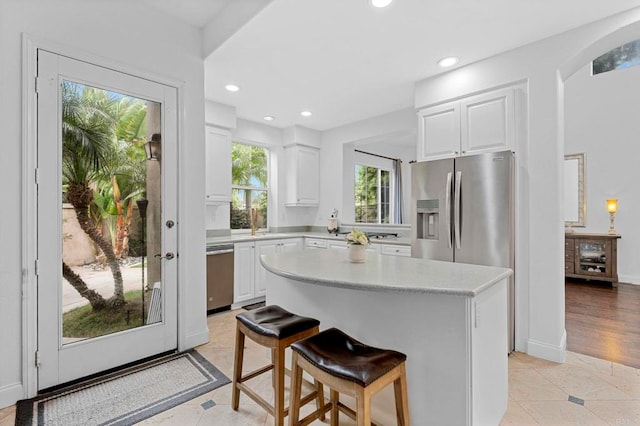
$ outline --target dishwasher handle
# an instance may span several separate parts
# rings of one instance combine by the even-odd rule
[[[233,253],[234,251],[234,249],[223,249],[221,250],[217,250],[207,251],[207,255],[216,255],[229,253]]]

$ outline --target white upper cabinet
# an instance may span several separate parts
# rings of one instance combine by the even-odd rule
[[[453,157],[463,155],[468,155],[484,152],[511,149],[513,145],[515,121],[514,104],[514,88],[507,88],[492,91],[462,99],[457,101],[426,108],[419,111],[419,128],[420,134],[418,148],[418,160],[422,161]]]
[[[317,206],[319,203],[319,149],[312,147],[301,145],[290,145],[285,148],[286,166],[287,170],[286,173],[287,177],[286,182],[287,189],[285,206]]]
[[[513,102],[514,90],[509,88],[495,91],[471,97],[461,101],[461,154],[466,155],[493,150],[503,150],[511,148],[514,137],[514,106]]]
[[[206,168],[206,200],[207,204],[216,204],[227,203],[231,201],[231,133],[225,130],[210,126],[206,126],[205,162]]]
[[[458,101],[432,107],[419,111],[419,127],[420,135],[418,147],[418,158],[421,160],[452,157],[459,154],[460,146],[460,105]]]

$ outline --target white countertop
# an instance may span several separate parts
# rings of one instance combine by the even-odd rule
[[[393,256],[382,256],[370,253],[365,263],[350,263],[347,259],[347,253],[343,251],[323,250],[308,250],[303,251],[261,255],[261,263],[270,272],[291,279],[325,286],[374,291],[446,294],[458,296],[473,297],[512,274],[511,269]]]
[[[296,238],[306,237],[307,238],[317,238],[338,241],[346,241],[345,235],[338,235],[326,233],[312,232],[290,232],[286,233],[259,233],[253,237],[249,234],[234,234],[218,237],[210,237],[206,239],[206,245],[209,246],[234,243],[279,239]],[[410,238],[382,238],[380,239],[372,238],[371,242],[375,244],[400,245],[410,245]]]

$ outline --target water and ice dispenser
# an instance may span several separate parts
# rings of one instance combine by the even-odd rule
[[[417,214],[416,222],[417,228],[417,239],[429,239],[438,240],[438,236],[439,222],[440,218],[439,211],[439,199],[429,199],[425,200],[416,200]]]

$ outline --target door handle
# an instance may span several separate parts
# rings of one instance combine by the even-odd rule
[[[450,171],[447,175],[447,178],[445,192],[445,216],[447,233],[448,241],[448,247],[451,248],[452,246],[452,240],[451,217],[451,202],[452,180],[452,174]]]
[[[154,256],[155,258],[171,260],[172,259],[175,257],[174,253],[170,252],[168,252],[164,255],[166,256],[162,256],[161,254],[157,254]]]
[[[461,208],[461,171],[457,171],[456,174],[455,190],[454,197],[454,233],[456,249],[461,249],[461,243],[460,239],[461,235],[461,222],[460,224]]]

